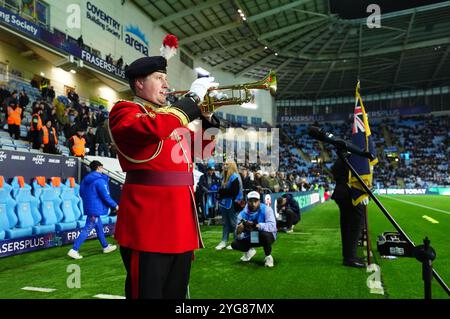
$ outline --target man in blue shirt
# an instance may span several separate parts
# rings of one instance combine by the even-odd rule
[[[265,254],[265,267],[274,267],[274,261],[271,253],[272,249],[272,245],[276,238],[277,229],[276,228],[276,220],[272,208],[261,203],[259,193],[255,191],[250,191],[247,196],[247,204],[237,217],[237,226],[236,228],[237,238],[233,241],[231,245],[233,249],[245,252],[241,259],[242,261],[247,262],[257,253],[254,247],[263,247]]]
[[[86,223],[79,236],[74,243],[73,248],[68,252],[68,256],[75,259],[79,259],[83,258],[78,251],[81,245],[87,238],[91,231],[95,228],[97,233],[97,236],[103,248],[103,253],[108,253],[117,249],[116,245],[109,245],[106,240],[100,215],[108,215],[108,208],[118,210],[118,204],[110,197],[108,184],[109,180],[108,175],[102,174],[104,165],[100,162],[95,160],[90,163],[91,173],[85,176],[80,185],[80,195],[83,201],[84,212],[87,216]]]

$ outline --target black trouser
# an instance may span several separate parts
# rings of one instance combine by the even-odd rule
[[[237,239],[233,241],[231,245],[234,250],[238,250],[241,251],[246,252],[252,247],[261,247],[261,245],[264,249],[265,255],[267,256],[271,255],[272,247],[272,245],[275,240],[273,233],[269,232],[259,231],[259,243],[251,243],[250,241],[250,237],[245,238],[240,240]]]
[[[126,299],[182,299],[186,297],[191,265],[193,251],[177,254],[172,254],[156,253],[137,251],[124,247],[120,247],[122,259],[127,272],[125,287]]]
[[[99,143],[97,153],[98,151],[98,156],[109,157],[109,149],[106,143]]]
[[[340,227],[341,231],[342,251],[343,259],[349,261],[354,260],[357,256],[357,247],[360,236],[362,229],[364,217],[364,205],[353,206],[351,199],[347,200],[342,200],[336,201],[339,207],[340,211]]]
[[[31,135],[32,147],[34,149],[40,149],[42,141],[41,140],[40,135],[40,131],[34,130],[35,131],[31,131]]]
[[[56,148],[55,144],[47,143],[49,144],[45,144],[43,150],[44,153],[53,154],[58,154],[58,152]]]
[[[283,216],[284,214],[286,221],[277,221],[277,226],[280,228],[285,227],[288,229],[290,229],[293,225],[297,224],[299,220],[296,214],[291,210],[287,210],[282,213]]]
[[[20,137],[20,125],[10,124],[8,124],[8,129],[10,136],[14,138],[15,139],[19,139]]]

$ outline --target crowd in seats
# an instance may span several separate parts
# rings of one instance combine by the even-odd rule
[[[440,186],[450,186],[449,160],[450,146],[449,142],[450,120],[448,115],[435,116],[431,115],[422,115],[405,118],[381,119],[370,120],[370,127],[379,162],[374,167],[374,185],[381,188],[392,187],[406,187],[410,188]],[[325,150],[330,158],[328,162],[316,163],[310,163],[297,154],[299,148],[313,160],[323,154],[318,142],[314,140],[306,133],[309,125],[293,125],[285,124],[279,127],[290,135],[290,140],[280,146],[280,170],[295,175],[295,181],[305,179],[309,183],[327,185],[331,182],[330,176],[327,172],[337,156],[332,146],[324,145]],[[351,141],[351,122],[345,123],[314,123],[316,125],[338,137]],[[385,150],[388,146],[385,141],[382,126],[387,128],[391,137],[393,144],[398,150],[397,160],[387,157]],[[407,153],[407,156],[401,155]]]
[[[67,96],[59,96],[55,97],[46,89],[41,91],[25,81],[15,79],[9,81],[7,86],[0,86],[0,126],[5,130],[11,130],[7,123],[8,117],[8,106],[17,104],[21,109],[21,119],[19,137],[5,132],[0,132],[0,147],[9,150],[25,150],[35,152],[41,151],[65,155],[74,155],[70,148],[70,138],[76,134],[77,130],[82,130],[85,134],[86,146],[89,150],[89,155],[99,155],[116,158],[116,154],[105,126],[108,113],[103,106],[91,105],[80,103],[78,95],[74,90],[70,90]],[[55,144],[55,148],[48,147],[48,143]],[[55,132],[55,138],[51,138]]]
[[[9,185],[0,175],[0,240],[18,238],[49,233],[57,231],[63,231],[72,230],[84,226],[87,217],[83,214],[83,207],[81,198],[79,194],[79,186],[72,177],[67,178],[63,184],[60,177],[54,177],[50,178],[48,184],[46,178],[42,176],[38,176],[32,181],[31,185],[27,184],[22,176],[15,176]],[[107,224],[116,222],[116,216],[102,216],[102,223]]]
[[[385,121],[386,126],[389,130],[390,134],[394,136],[400,153],[408,155],[400,157],[398,166],[393,177],[403,179],[405,187],[412,188],[418,188],[435,186],[439,185],[446,186],[450,186],[450,177],[449,163],[450,145],[449,141],[450,135],[450,116],[447,115],[443,116],[422,116],[407,118],[402,118],[398,120],[389,120]],[[380,173],[384,173],[389,169],[386,169]]]

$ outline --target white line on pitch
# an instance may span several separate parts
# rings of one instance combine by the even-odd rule
[[[387,196],[381,195],[381,197],[383,197],[394,200],[409,204],[411,205],[420,207],[436,211],[450,215],[450,212],[438,209],[423,205],[412,202],[406,201],[407,200],[402,200],[400,199]]]
[[[55,291],[57,289],[48,288],[32,287],[24,287],[20,289],[30,291],[45,292],[47,293]]]
[[[104,294],[96,294],[98,295],[94,295],[93,297],[103,299],[127,299],[123,296],[114,295]]]

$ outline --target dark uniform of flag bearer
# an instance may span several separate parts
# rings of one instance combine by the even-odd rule
[[[365,267],[364,261],[357,256],[357,250],[358,242],[362,229],[362,223],[364,216],[364,208],[361,203],[354,207],[352,201],[351,190],[348,184],[349,169],[341,159],[337,159],[331,170],[336,183],[335,189],[332,195],[332,198],[339,207],[340,213],[340,225],[342,246],[343,264],[345,266],[360,268]]]
[[[193,82],[189,93],[171,106],[166,106],[166,94],[168,87],[166,71],[167,60],[161,56],[139,58],[127,67],[125,73],[135,97],[133,101],[120,101],[113,106],[109,118],[109,126],[113,141],[117,147],[119,160],[123,171],[127,173],[126,180],[123,187],[115,232],[115,237],[119,244],[123,262],[127,272],[125,291],[127,298],[164,298],[177,299],[186,297],[193,251],[203,247],[194,200],[193,158],[194,142],[188,143],[193,136],[193,131],[187,128],[201,120],[202,128],[218,127],[219,121],[212,114],[202,113],[198,105],[206,94],[208,88],[216,84],[213,78],[200,78]],[[201,150],[208,149],[210,155],[214,145],[213,139],[204,141],[200,135]]]

